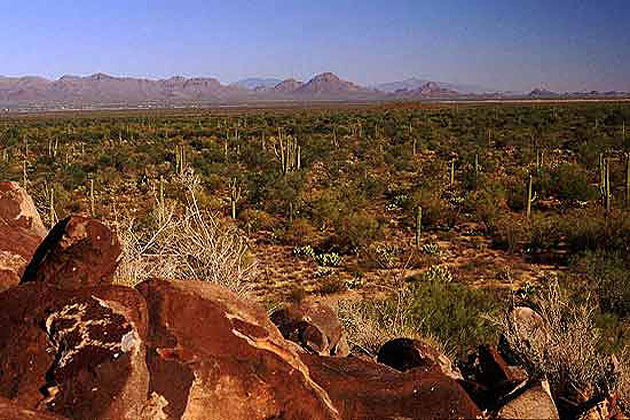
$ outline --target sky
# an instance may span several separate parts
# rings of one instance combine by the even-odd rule
[[[84,75],[100,72],[122,76],[162,78],[178,75],[218,77],[225,84],[249,77],[269,77],[307,79],[320,72],[331,71],[346,79],[365,85],[421,77],[435,80],[478,85],[497,90],[527,91],[537,86],[558,91],[592,90],[630,90],[630,0],[359,0],[287,0],[179,0],[175,1],[153,0],[0,0],[0,76],[37,75],[55,79],[65,74]]]

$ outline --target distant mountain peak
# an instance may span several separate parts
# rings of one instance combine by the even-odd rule
[[[321,95],[360,92],[369,92],[370,90],[359,86],[351,82],[342,79],[332,72],[325,72],[315,76],[296,90],[297,93]]]
[[[543,97],[558,96],[558,93],[552,91],[541,87],[537,87],[539,88],[535,88],[531,91],[528,94],[529,97]]]

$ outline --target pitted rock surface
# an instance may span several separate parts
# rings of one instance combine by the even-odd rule
[[[0,294],[0,396],[10,399],[28,409],[40,409],[75,419],[138,419],[147,396],[149,380],[145,362],[146,354],[143,342],[146,336],[147,326],[146,306],[141,296],[133,289],[113,286],[87,289],[68,290],[56,289],[40,282],[12,288]]]
[[[454,380],[446,376],[436,368],[416,368],[403,373],[383,365],[353,356],[345,358],[323,357],[304,353],[300,356],[308,367],[313,379],[327,391],[343,419],[364,420],[432,419],[471,418],[478,418],[481,412],[460,385]]]
[[[116,268],[121,250],[117,237],[111,230],[96,219],[73,216],[63,220],[56,224],[38,248],[26,269],[20,283],[40,282],[66,289],[96,286],[110,284],[113,275]]]
[[[298,343],[304,350],[320,355],[346,357],[349,353],[349,349],[343,333],[343,329],[335,311],[329,306],[321,304],[300,303],[281,308],[273,312],[270,317],[271,321],[275,324],[286,339]]]
[[[18,284],[24,270],[44,236],[46,235],[46,231],[30,196],[15,182],[0,182],[0,291]]]
[[[0,420],[68,420],[64,417],[60,417],[49,413],[29,409],[22,407],[15,403],[5,398],[0,397]]]
[[[158,418],[194,420],[240,420],[273,419],[296,420],[336,419],[340,418],[328,395],[311,377],[308,369],[298,356],[295,350],[280,334],[261,309],[246,304],[233,294],[220,287],[200,282],[171,282],[152,280],[140,284],[137,288],[147,300],[150,319],[147,360],[151,377],[149,394],[153,403],[145,410]]]

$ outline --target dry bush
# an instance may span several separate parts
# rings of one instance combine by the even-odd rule
[[[122,217],[117,223],[117,230],[120,237],[123,250],[120,264],[116,274],[116,281],[123,284],[134,285],[149,278],[202,280],[221,285],[243,295],[250,289],[248,281],[253,277],[254,262],[250,261],[246,240],[233,225],[225,223],[218,216],[201,211],[196,198],[199,186],[199,179],[191,171],[176,180],[177,186],[182,189],[185,203],[166,202],[158,197],[156,208],[147,220],[138,221],[130,217]]]
[[[600,330],[596,327],[594,318],[596,307],[588,298],[585,303],[575,303],[559,285],[557,281],[551,281],[547,292],[535,299],[535,308],[544,321],[541,327],[531,327],[523,324],[510,314],[499,320],[498,324],[512,350],[533,377],[545,377],[549,379],[556,395],[572,396],[585,401],[591,398],[605,398],[617,389],[619,382],[611,370],[610,357],[600,352],[602,339]]]
[[[441,342],[436,338],[430,335],[423,335],[415,324],[411,311],[412,305],[408,289],[401,284],[396,290],[392,290],[390,299],[380,300],[340,300],[337,304],[338,316],[343,326],[350,347],[372,356],[376,356],[381,346],[390,340],[397,338],[408,338],[420,340],[450,358]]]

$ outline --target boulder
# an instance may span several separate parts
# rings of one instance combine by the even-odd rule
[[[528,378],[526,371],[522,368],[518,366],[513,366],[508,363],[494,346],[481,345],[475,353],[469,354],[467,362],[460,363],[461,370],[465,379],[460,382],[472,398],[481,408],[493,410],[497,408],[497,404],[508,394],[520,385],[524,385]]]
[[[511,312],[506,315],[506,320],[512,330],[511,334],[518,336],[525,342],[542,339],[547,334],[545,321],[539,314],[529,307],[522,306],[513,308]],[[502,334],[499,340],[498,349],[507,362],[512,365],[518,365],[520,361],[517,354],[512,349],[508,339]]]
[[[460,418],[477,418],[482,414],[461,386],[453,379],[448,377],[435,367],[425,368],[416,368],[403,373],[383,365],[353,356],[344,358],[326,357],[304,353],[300,356],[308,368],[314,381],[321,385],[328,393],[334,405],[343,419],[362,420],[372,420]]]
[[[498,411],[496,419],[542,419],[546,420],[559,419],[559,413],[550,391],[549,385],[547,381],[539,381],[515,392],[511,400],[502,406]]]
[[[137,420],[140,414],[147,396],[149,379],[145,361],[146,355],[144,343],[147,329],[147,314],[145,301],[137,291],[121,286],[68,290],[54,288],[44,283],[31,283],[12,288],[0,293],[0,396],[11,400],[29,410],[39,409],[75,419]]]
[[[379,350],[377,357],[377,362],[384,364],[402,372],[419,367],[423,368],[436,367],[440,369],[443,373],[456,379],[461,379],[461,375],[454,369],[450,360],[445,356],[426,343],[417,339],[401,338],[396,338],[385,343]]]
[[[116,235],[107,227],[95,219],[76,216],[71,216],[57,223],[42,242],[25,271],[20,284],[35,282],[45,283],[56,287],[69,289],[110,284],[121,252],[121,248]]]
[[[150,388],[151,402],[146,412],[155,418],[197,420],[240,420],[273,419],[294,420],[339,419],[339,414],[326,393],[311,376],[307,367],[301,360],[293,346],[284,339],[262,309],[245,303],[226,289],[204,282],[172,282],[150,280],[136,286],[148,303],[150,323],[147,345],[147,362],[150,374]]]
[[[499,398],[508,393],[518,385],[526,381],[528,377],[524,369],[516,366],[510,366],[494,346],[483,345],[479,347],[478,355],[479,357],[479,366],[478,381],[493,391],[495,397]]]
[[[304,350],[320,355],[346,357],[349,353],[349,348],[343,333],[343,329],[335,311],[330,306],[323,304],[311,304],[302,302],[278,309],[271,314],[270,319],[280,331],[284,338],[299,344]]]
[[[27,409],[18,405],[15,403],[5,398],[0,397],[0,420],[68,420],[66,419],[49,413]]]
[[[0,291],[18,284],[26,266],[46,233],[45,229],[30,196],[15,182],[0,182]]]

